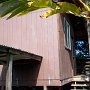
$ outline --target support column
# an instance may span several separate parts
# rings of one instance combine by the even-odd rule
[[[76,90],[76,86],[77,88],[76,84],[77,86],[76,80],[74,86],[75,84],[74,89],[75,90]]]
[[[4,86],[1,86],[1,90],[4,90]]]
[[[58,90],[62,90],[61,89],[60,85]]]
[[[45,87],[44,85],[44,90],[48,90],[46,85]]]
[[[87,20],[87,29],[88,37],[89,49],[89,58],[90,56],[90,20],[88,18]],[[90,74],[88,75],[89,79],[89,90],[90,90]],[[90,72],[90,67],[89,69],[89,74]]]
[[[6,79],[6,90],[12,90],[12,71],[13,59],[13,55],[9,53],[8,55],[7,66]]]
[[[90,20],[88,18],[87,20],[87,29],[88,37],[89,49],[89,56],[90,54]]]

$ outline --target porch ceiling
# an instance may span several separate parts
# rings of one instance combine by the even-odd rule
[[[75,41],[76,40],[88,40],[87,29],[87,23],[85,19],[80,17],[77,17],[73,15],[68,15],[69,18],[71,22],[73,28],[74,34]]]
[[[21,51],[21,50],[8,47],[0,45],[0,61],[5,61],[6,62],[7,61],[7,57],[8,53],[9,53],[13,55],[13,59],[14,61],[19,60],[34,60],[41,61],[42,59],[42,57],[34,54],[23,51]]]

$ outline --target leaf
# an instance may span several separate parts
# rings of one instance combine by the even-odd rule
[[[83,2],[81,1],[83,0],[79,0],[79,2],[83,5],[83,9],[82,7],[79,7],[74,4],[67,2],[61,2],[55,3],[51,0],[8,0],[8,1],[1,3],[0,4],[0,8],[4,7],[4,6],[8,7],[4,9],[1,13],[1,17],[2,17],[10,13],[10,16],[7,18],[9,19],[15,16],[15,15],[19,15],[20,16],[36,10],[44,8],[51,8],[51,10],[49,10],[45,13],[42,15],[40,16],[43,17],[48,17],[58,13],[66,13],[73,14],[77,16],[82,17],[89,18],[89,15],[88,15],[83,12],[87,11],[90,12],[90,9],[88,5],[87,5]]]
[[[62,13],[64,12],[59,9],[54,9],[56,10],[49,10],[45,13],[42,15],[41,14],[42,19],[43,17],[48,18],[48,17],[58,13]]]
[[[27,4],[28,2],[26,0],[16,0],[16,2],[10,3],[10,5],[9,6],[7,6],[7,8],[3,10],[0,16],[2,17],[10,13],[13,13],[8,18],[15,16],[16,15],[21,12],[20,11],[22,11],[22,9],[25,9],[29,5]],[[24,8],[23,8],[24,7]],[[21,10],[20,9],[21,9]],[[15,15],[14,14],[15,14]]]
[[[50,0],[48,3],[48,7],[52,8],[53,9],[60,9],[60,7],[55,3]]]
[[[35,7],[44,8],[48,7],[47,4],[48,6],[48,1],[46,0],[36,0],[38,1],[34,1],[31,6]]]
[[[0,3],[0,8],[2,8],[2,7],[7,5],[7,6],[12,3],[16,2],[18,0],[10,0]]]
[[[89,15],[82,12],[80,8],[81,7],[78,7],[74,4],[66,2],[61,2],[57,4],[60,6],[60,9],[53,9],[49,10],[45,13],[42,15],[41,16],[41,17],[45,17],[46,18],[55,14],[60,13],[65,13],[72,14],[76,16],[81,17],[90,18],[90,16]]]
[[[31,12],[39,9],[40,8],[34,7],[30,7],[30,8],[23,10],[25,11],[20,12],[18,16],[21,16],[27,14]]]
[[[13,12],[12,13],[7,19],[9,19],[13,17],[23,11],[29,7],[20,6],[22,7],[20,7]]]
[[[85,4],[82,0],[79,0],[79,1],[83,6],[83,10],[86,11],[90,11],[90,10],[89,6]]]
[[[30,6],[34,3],[31,1],[29,2],[28,3],[29,7]]]
[[[0,17],[2,17],[13,11],[17,9],[20,5],[18,4],[19,5],[12,6],[8,8],[1,13]]]
[[[46,8],[49,7],[54,9],[58,7],[58,5],[50,0],[38,0],[36,1],[37,0],[28,2],[29,7],[30,6],[42,8]]]
[[[40,16],[42,17],[46,17],[46,18],[54,14],[61,13],[68,13],[73,14],[77,16],[81,13],[81,11],[79,7],[78,7],[74,4],[66,2],[62,2],[58,3],[58,4],[60,8],[58,10],[58,8],[51,10],[48,11],[44,14]]]
[[[58,3],[64,13],[67,12],[71,12],[75,14],[79,14],[81,11],[80,7],[79,7],[74,4],[66,2],[62,2]]]

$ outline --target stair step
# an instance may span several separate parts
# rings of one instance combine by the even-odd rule
[[[85,70],[90,70],[90,68],[87,68],[86,66]]]
[[[85,68],[88,68],[86,67],[90,68],[90,65],[85,65]]]
[[[75,89],[78,90],[89,90],[87,89]],[[69,89],[72,90],[76,90],[74,89]]]
[[[77,86],[84,87],[90,86],[89,84],[73,84],[70,86],[76,86],[79,87]]]
[[[90,64],[90,61],[87,61],[84,63],[89,64]]]
[[[72,79],[73,82],[84,82],[89,81],[89,77],[85,75],[76,75],[78,76],[74,76]]]
[[[90,70],[86,69],[85,71],[90,71]]]

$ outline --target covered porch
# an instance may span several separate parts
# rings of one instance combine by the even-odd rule
[[[29,81],[28,76],[30,75],[29,71],[30,71],[30,68],[32,68],[31,70],[35,70],[34,73],[35,71],[35,76],[37,80],[38,73],[42,59],[42,57],[38,55],[37,55],[27,52],[17,49],[13,48],[0,45],[0,64],[3,65],[2,71],[1,74],[1,84],[0,82],[1,86],[1,90],[12,90],[12,87],[19,87],[23,85],[24,85],[24,87],[28,85],[29,87],[28,83],[33,83]],[[22,77],[22,76],[26,78],[25,79],[23,78]],[[25,81],[26,79],[26,83]]]
[[[71,15],[69,17],[72,23],[74,34],[74,49],[73,56],[74,54],[73,58],[75,58],[74,69],[75,72],[73,77],[72,80],[71,86],[71,90],[80,90],[78,89],[83,90],[88,90],[89,88],[89,78],[86,74],[87,58],[89,54],[89,44],[88,29],[87,20],[84,18],[78,17]],[[75,52],[76,48],[77,48],[75,44],[77,42],[86,42],[86,47],[82,49],[87,49],[88,50],[88,54],[83,55],[83,57],[81,56],[80,58],[78,55],[78,58]]]

